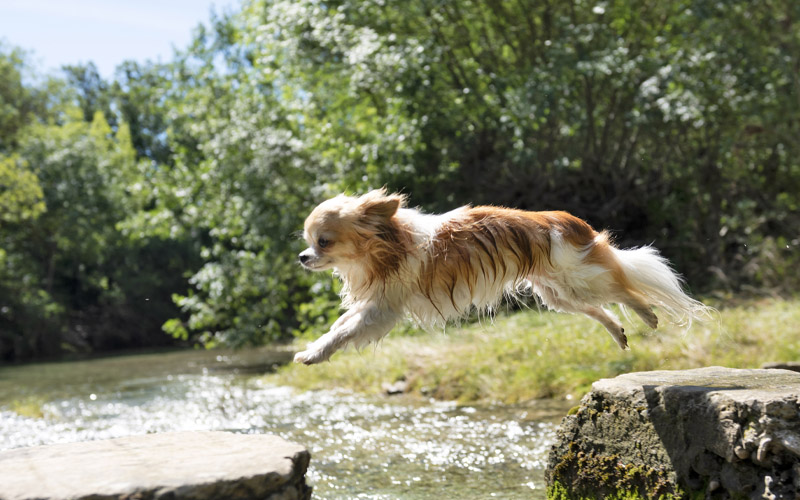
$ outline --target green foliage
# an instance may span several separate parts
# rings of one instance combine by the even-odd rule
[[[19,159],[18,154],[8,157],[0,157],[0,222],[11,223],[18,223],[25,220],[34,219],[40,215],[45,209],[42,190],[37,178],[30,170],[26,164]]]
[[[74,100],[83,113],[84,121],[91,122],[94,118],[97,112],[102,112],[113,128],[116,126],[116,117],[111,110],[111,96],[108,83],[101,78],[93,62],[86,65],[66,66],[62,68],[66,76],[67,87],[74,92]]]
[[[1,161],[3,179],[16,172],[17,183],[1,199],[14,201],[18,208],[4,213],[0,239],[5,256],[0,262],[0,295],[3,299],[0,315],[0,359],[10,359],[57,354],[65,349],[98,349],[163,342],[156,336],[138,330],[153,322],[147,316],[164,317],[163,305],[146,305],[148,293],[157,298],[160,286],[132,274],[140,270],[156,271],[146,259],[148,242],[127,240],[117,229],[117,224],[138,207],[130,188],[139,181],[140,173],[127,126],[121,125],[114,133],[99,110],[88,123],[79,109],[63,104],[60,122],[33,123],[19,133],[19,145],[13,156]],[[160,277],[159,283],[170,281]]]
[[[255,61],[286,87],[289,106],[303,114],[306,136],[348,187],[387,184],[410,191],[413,200],[433,209],[449,208],[460,202],[485,202],[531,208],[566,208],[600,226],[619,230],[624,243],[656,242],[695,283],[733,288],[749,279],[770,286],[781,285],[781,279],[759,280],[752,269],[764,270],[768,259],[796,264],[800,219],[788,207],[797,205],[800,178],[795,158],[798,131],[797,71],[800,49],[796,35],[797,4],[769,1],[756,10],[747,1],[724,5],[681,1],[628,3],[431,2],[413,1],[390,6],[382,2],[344,1],[321,4],[309,1],[252,2],[247,10]],[[763,254],[758,234],[782,235],[788,247],[767,243],[773,252]],[[753,251],[759,264],[741,266]],[[707,279],[709,266],[717,270],[718,282]]]
[[[32,79],[21,50],[0,48],[0,326],[16,333],[0,349],[5,358],[60,350],[62,344],[99,347],[135,344],[133,331],[160,325],[178,341],[249,345],[320,331],[337,315],[336,286],[329,276],[305,274],[295,263],[303,217],[319,200],[342,191],[357,192],[384,185],[410,194],[412,204],[439,211],[467,203],[493,203],[528,209],[566,209],[618,234],[620,245],[656,244],[698,290],[793,292],[799,286],[800,242],[800,100],[800,4],[787,0],[712,2],[701,0],[574,2],[478,1],[248,0],[236,11],[215,17],[195,30],[193,42],[164,64],[125,62],[117,68],[114,82],[103,81],[92,64],[64,68],[64,78]],[[119,336],[102,330],[126,317],[130,332]]]
[[[37,101],[31,90],[23,84],[23,74],[25,70],[24,53],[18,49],[9,49],[0,42],[0,153],[7,152],[16,146],[17,133],[31,120]]]

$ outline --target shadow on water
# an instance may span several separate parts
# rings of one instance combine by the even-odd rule
[[[291,359],[291,352],[271,349],[258,349],[243,351],[189,351],[114,357],[65,363],[46,363],[0,368],[0,449],[175,430],[223,430],[246,433],[273,433],[307,446],[313,455],[309,475],[315,498],[423,499],[439,495],[449,498],[544,498],[543,470],[558,419],[568,410],[564,402],[544,401],[518,406],[466,406],[401,397],[366,397],[342,392],[326,391],[301,392],[269,384],[267,374]],[[20,411],[34,405],[36,411]]]

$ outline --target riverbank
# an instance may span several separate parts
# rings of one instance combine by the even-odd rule
[[[580,398],[595,380],[634,371],[686,369],[714,365],[742,368],[754,368],[768,362],[800,359],[800,298],[786,300],[768,299],[718,307],[718,314],[709,322],[695,324],[687,331],[669,324],[652,331],[637,319],[625,325],[631,350],[621,351],[601,325],[584,317],[533,310],[514,313],[462,327],[449,327],[446,332],[392,334],[377,346],[370,346],[360,352],[351,350],[336,354],[330,362],[312,366],[288,365],[267,376],[269,382],[305,389],[346,389],[369,394],[384,392],[389,388],[424,397],[468,403],[483,402],[517,403],[540,398]],[[299,351],[307,341],[298,341],[296,346]]]

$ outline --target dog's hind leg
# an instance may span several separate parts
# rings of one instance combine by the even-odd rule
[[[534,291],[539,297],[543,303],[551,309],[557,311],[573,313],[581,313],[589,317],[598,321],[608,330],[612,337],[621,349],[627,349],[627,338],[624,333],[624,330],[619,321],[611,312],[598,306],[594,306],[584,302],[579,302],[575,300],[567,300],[563,298],[565,294],[554,287],[533,281],[534,285]]]
[[[632,309],[651,329],[656,329],[658,325],[658,318],[649,305],[637,297],[629,293],[628,292],[621,302]]]
[[[578,312],[582,313],[589,317],[598,321],[605,327],[620,348],[625,351],[628,347],[626,334],[625,336],[623,327],[610,311],[597,306],[584,305],[576,308]]]

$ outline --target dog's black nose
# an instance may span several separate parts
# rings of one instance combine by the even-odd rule
[[[306,254],[303,253],[299,254],[299,260],[301,264],[303,264],[307,263],[310,257]]]

